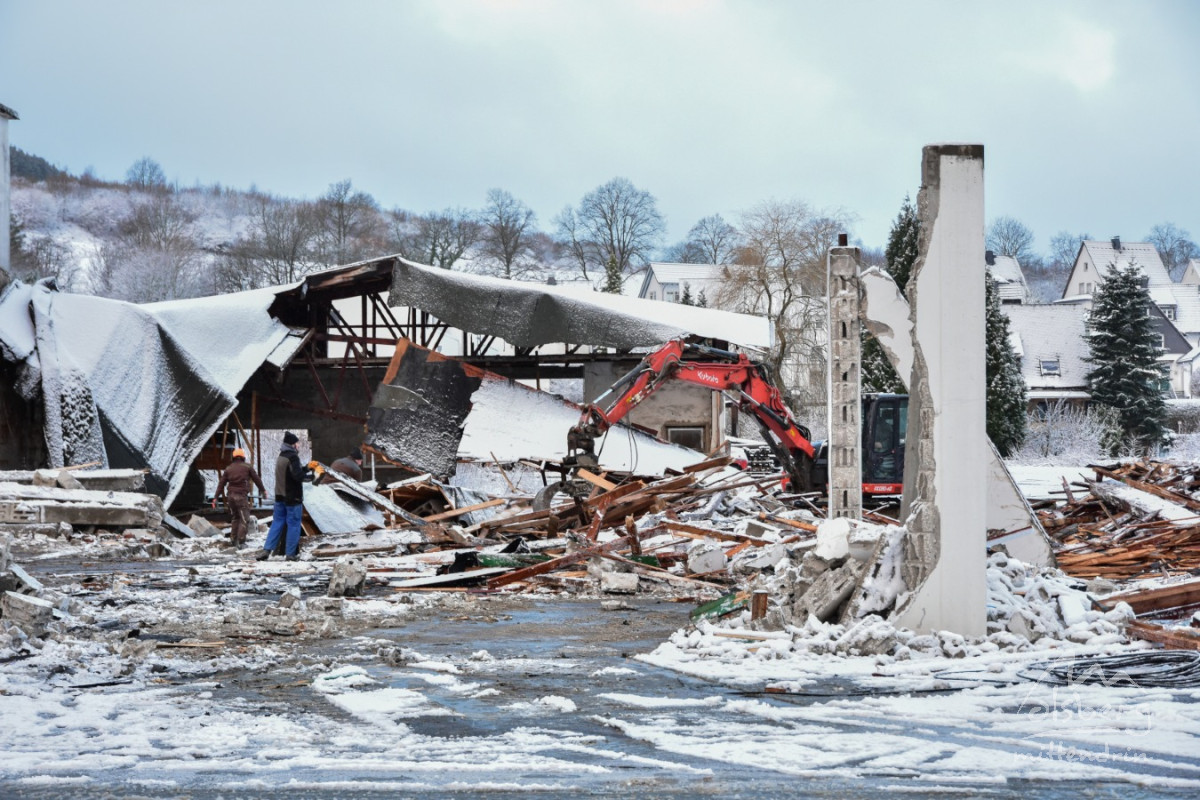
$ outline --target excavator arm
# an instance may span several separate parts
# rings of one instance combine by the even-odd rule
[[[596,465],[595,441],[629,414],[631,410],[669,381],[680,381],[722,392],[743,411],[753,415],[763,429],[767,441],[791,478],[793,487],[800,491],[811,491],[814,450],[808,429],[796,422],[764,365],[752,361],[744,354],[718,349],[684,339],[670,341],[644,358],[640,364],[620,379],[593,403],[584,407],[579,422],[568,432],[568,463],[591,467]],[[611,395],[616,395],[606,406],[599,405]]]

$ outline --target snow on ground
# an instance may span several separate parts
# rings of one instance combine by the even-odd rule
[[[435,651],[407,641],[408,624],[422,615],[433,615],[445,629],[481,614],[469,595],[386,594],[327,607],[319,583],[327,562],[249,562],[246,553],[214,555],[203,539],[172,543],[187,566],[168,561],[148,563],[154,579],[135,580],[100,563],[112,543],[96,537],[65,549],[61,541],[23,542],[20,563],[33,564],[73,548],[86,572],[62,575],[54,602],[64,615],[54,634],[32,649],[0,636],[0,787],[71,792],[119,786],[122,792],[189,792],[200,784],[238,795],[275,790],[411,794],[434,791],[568,793],[581,786],[618,787],[628,774],[652,787],[711,780],[714,794],[752,774],[756,781],[807,779],[877,795],[898,792],[1017,793],[1063,785],[1186,795],[1200,791],[1200,689],[1073,684],[1054,685],[1044,665],[1151,651],[1146,644],[1126,644],[1120,630],[1129,610],[1093,611],[1082,582],[996,554],[988,561],[989,634],[975,641],[947,632],[918,636],[872,616],[846,627],[811,620],[776,631],[751,630],[745,618],[685,627],[630,660],[600,659],[591,650],[498,652],[469,635]],[[136,630],[227,637],[221,648],[172,648]],[[400,535],[383,532],[336,537],[339,545],[371,545]],[[390,569],[429,569],[429,555],[380,560]],[[283,611],[276,600],[296,586],[304,590],[295,610]]]
[[[1064,499],[1063,490],[1063,479],[1069,484],[1078,482],[1082,479],[1094,480],[1095,475],[1085,464],[1073,465],[1031,465],[1007,463],[1008,468],[1022,493],[1030,500],[1045,499]]]

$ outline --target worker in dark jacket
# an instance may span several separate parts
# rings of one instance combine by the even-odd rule
[[[297,560],[298,556],[303,508],[303,482],[311,479],[311,472],[302,466],[296,446],[299,440],[295,434],[289,431],[283,436],[283,444],[276,462],[275,483],[275,499],[272,522],[264,548],[256,557],[257,560],[267,560],[279,543],[280,538],[286,528],[286,560],[292,561]]]
[[[240,548],[245,547],[247,534],[252,522],[250,496],[252,484],[257,486],[261,496],[265,498],[266,492],[258,473],[246,462],[245,451],[240,447],[233,451],[231,464],[221,473],[215,496],[223,499],[231,514],[230,540],[233,546]]]
[[[355,481],[362,481],[362,469],[363,453],[356,447],[349,456],[340,458],[336,460],[330,465],[330,469],[346,476]]]

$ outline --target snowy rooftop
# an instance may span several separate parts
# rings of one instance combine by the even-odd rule
[[[1083,360],[1089,352],[1085,336],[1088,309],[1082,305],[1068,304],[1046,305],[1005,305],[1001,308],[1010,320],[1010,329],[1019,342],[1023,378],[1029,390],[1076,389],[1087,386],[1086,375],[1090,366]]]
[[[1173,282],[1165,267],[1157,250],[1152,244],[1145,242],[1120,242],[1120,250],[1113,247],[1113,242],[1108,240],[1087,240],[1082,243],[1079,258],[1094,266],[1100,275],[1107,275],[1112,267],[1123,268],[1133,261],[1148,278],[1151,286],[1170,286]]]

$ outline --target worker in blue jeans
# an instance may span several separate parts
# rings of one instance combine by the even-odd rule
[[[272,521],[264,548],[256,556],[256,561],[268,560],[278,545],[280,538],[286,528],[286,561],[296,561],[298,557],[303,507],[303,482],[311,479],[311,472],[302,466],[296,446],[300,438],[288,430],[283,437],[283,444],[276,462],[275,481],[275,500]]]

